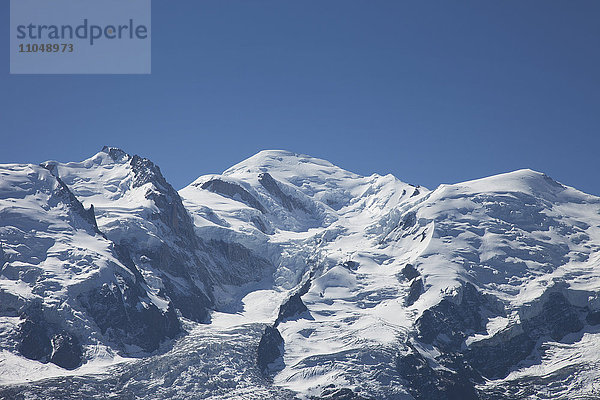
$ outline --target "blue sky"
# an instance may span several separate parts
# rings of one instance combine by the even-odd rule
[[[600,1],[419,1],[335,0],[257,1],[153,0],[152,51],[152,76],[9,76],[9,1],[0,2],[0,17],[5,38],[0,41],[0,162],[78,161],[95,154],[105,143],[154,160],[177,189],[203,174],[219,172],[262,149],[285,149],[324,158],[344,168],[361,174],[390,173],[405,181],[433,188],[441,183],[451,183],[521,168],[540,170],[562,182],[594,194],[600,194]]]

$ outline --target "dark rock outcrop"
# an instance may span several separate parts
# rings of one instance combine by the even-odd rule
[[[562,292],[556,288],[552,288],[538,300],[542,303],[537,314],[521,317],[520,323],[511,326],[489,338],[483,339],[466,346],[464,340],[474,333],[486,334],[484,320],[493,315],[501,315],[496,306],[492,304],[470,284],[466,283],[463,288],[461,300],[457,302],[447,299],[442,300],[439,304],[424,312],[416,324],[419,340],[423,343],[433,345],[444,353],[436,360],[445,367],[460,374],[456,367],[456,362],[448,363],[448,355],[455,354],[454,359],[466,364],[480,375],[490,379],[504,378],[517,366],[533,354],[537,342],[541,339],[561,340],[570,333],[579,332],[584,326],[580,316],[586,315],[586,310],[570,304]],[[594,318],[591,313],[587,313],[588,320]],[[422,383],[427,386],[430,379],[428,378]],[[476,375],[470,375],[469,380],[476,379]]]
[[[599,325],[600,323],[600,311],[592,311],[591,313],[590,311],[586,317],[586,322],[591,325]]]
[[[148,159],[136,155],[132,156],[117,148],[106,147],[102,150],[116,162],[129,164],[133,173],[132,189],[151,183],[153,188],[146,192],[145,197],[153,202],[156,207],[150,216],[162,239],[160,244],[149,247],[140,244],[136,237],[130,238],[121,238],[117,245],[121,261],[133,271],[138,281],[143,281],[133,260],[145,259],[159,276],[164,286],[161,290],[163,298],[168,298],[175,308],[185,317],[198,322],[209,322],[209,310],[213,304],[210,274],[204,261],[197,257],[195,252],[202,249],[202,244],[195,233],[193,221],[176,190],[171,186],[161,173],[160,168]]]
[[[348,388],[337,388],[331,384],[331,387],[326,387],[318,398],[316,397],[311,397],[311,400],[366,400],[368,399],[360,395],[352,390]]]
[[[479,380],[477,374],[458,356],[451,354],[446,355],[446,360],[447,369],[435,369],[430,366],[428,362],[412,345],[408,344],[410,351],[409,353],[398,358],[397,365],[397,370],[401,377],[407,381],[407,387],[412,396],[418,400],[427,400],[431,399],[442,400],[478,400],[479,397],[472,381]]]
[[[154,202],[159,212],[153,216],[164,223],[174,233],[182,240],[192,242],[196,240],[193,223],[192,219],[183,205],[183,203],[178,193],[167,181],[162,174],[159,167],[147,159],[135,155],[131,157],[130,165],[134,175],[132,184],[133,188],[140,187],[148,183],[152,183],[157,190],[147,192],[146,197]]]
[[[525,333],[521,333],[512,337],[502,338],[497,337],[492,340],[484,340],[471,345],[464,353],[465,358],[470,364],[474,368],[484,376],[491,379],[496,378],[502,378],[507,376],[514,366],[529,356],[535,348],[535,341]]]
[[[562,293],[553,291],[549,293],[547,300],[543,303],[543,311],[538,315],[530,319],[523,322],[524,329],[531,336],[537,338],[547,334],[555,341],[561,340],[565,335],[580,331],[584,326],[575,307],[570,304]]]
[[[276,327],[267,326],[260,340],[257,351],[257,364],[263,374],[268,375],[273,364],[277,361],[282,358],[284,350],[284,341],[280,333]]]
[[[406,214],[402,220],[401,225],[400,224],[401,229],[406,230],[412,227],[416,224],[417,220],[416,219],[416,213],[414,212],[410,212]]]
[[[311,281],[310,279],[302,285],[298,291],[288,298],[289,299],[280,306],[278,316],[275,322],[274,326],[276,326],[280,323],[286,320],[292,319],[298,316],[303,313],[308,312],[308,309],[300,297],[304,295],[309,291],[311,285]]]
[[[52,345],[47,328],[40,319],[28,316],[25,316],[23,322],[20,327],[19,336],[19,341],[18,350],[26,358],[43,362],[47,362],[52,350]]]
[[[81,365],[82,359],[82,348],[76,336],[71,335],[65,330],[54,335],[51,340],[52,346],[52,353],[50,357],[50,362],[66,369],[74,369]]]
[[[18,336],[18,350],[24,357],[45,363],[51,362],[65,369],[74,369],[80,366],[82,362],[83,350],[77,337],[56,325],[48,323],[44,318],[41,305],[37,304],[30,304],[20,317],[24,320],[20,326]]]
[[[54,163],[43,163],[39,165],[49,171],[54,177],[58,183],[58,189],[56,193],[56,197],[51,199],[50,205],[57,201],[61,201],[69,206],[73,212],[85,221],[91,228],[93,232],[104,236],[97,226],[93,205],[87,210],[68,187],[61,179],[58,174],[58,171]]]
[[[489,339],[482,340],[471,345],[464,353],[465,357],[471,365],[488,378],[502,378],[507,376],[513,368],[532,354],[537,341],[541,338],[549,337],[553,340],[560,341],[568,334],[580,331],[584,325],[579,316],[579,310],[568,302],[564,295],[558,291],[552,290],[540,298],[543,303],[540,313],[527,319],[523,319],[519,325],[513,326]]]
[[[278,183],[270,174],[265,172],[260,174],[258,178],[260,184],[273,196],[280,201],[281,205],[289,211],[293,211],[295,209],[301,210],[305,212],[310,212],[307,208],[301,201],[294,197],[288,195],[283,192],[280,187]]]
[[[99,327],[101,333],[120,345],[135,345],[147,352],[151,352],[157,349],[162,341],[168,338],[173,338],[181,332],[181,327],[176,314],[171,305],[166,311],[162,311],[146,297],[144,292],[138,284],[121,279],[119,283],[106,284],[84,295],[80,295],[78,299]]]
[[[280,306],[279,312],[276,324],[292,318],[301,314],[309,310],[303,302],[299,293],[296,293],[290,297],[287,301]]]
[[[446,298],[442,300],[439,304],[423,312],[422,316],[417,320],[416,325],[418,333],[418,338],[425,343],[430,344],[434,344],[443,349],[454,350],[460,348],[463,341],[469,333],[475,332],[484,333],[484,324],[482,320],[481,309],[485,303],[485,299],[472,284],[466,283],[463,288],[462,299],[458,304],[451,300]]]
[[[190,261],[189,257],[195,257],[193,253],[186,255],[174,248],[169,247],[165,242],[156,247],[143,249],[141,256],[145,257],[156,273],[161,279],[163,286],[161,293],[163,297],[168,298],[175,308],[185,317],[197,322],[209,322],[209,316],[208,309],[212,307],[212,300],[195,284],[193,274],[210,283],[208,272],[195,270],[191,271],[185,267],[196,263],[201,264],[200,260]],[[130,253],[135,246],[123,241],[119,246],[124,259],[131,258]],[[135,255],[140,258],[140,253]]]
[[[401,271],[402,275],[409,281],[419,276],[420,276],[420,274],[412,264],[406,264]]]
[[[2,267],[6,261],[6,257],[3,248],[1,241],[0,243],[0,268],[2,268]]]
[[[359,265],[359,263],[355,261],[349,260],[351,261],[346,261],[342,263],[342,266],[352,271],[356,271],[358,269]]]
[[[250,282],[261,280],[273,267],[271,263],[241,244],[233,242],[221,240],[209,240],[204,242],[202,247],[206,254],[210,254],[210,260],[215,266],[211,272],[221,284],[225,284],[241,286]]]
[[[424,291],[424,287],[423,282],[421,278],[415,278],[410,285],[409,292],[405,300],[405,305],[410,306],[414,304],[419,298]]]
[[[208,181],[202,184],[200,188],[205,189],[229,198],[240,200],[246,204],[258,210],[262,213],[267,213],[264,207],[256,198],[240,185],[216,178]]]

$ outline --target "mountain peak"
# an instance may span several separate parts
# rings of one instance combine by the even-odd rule
[[[463,182],[452,185],[443,185],[444,188],[454,188],[452,189],[472,193],[498,193],[521,192],[544,197],[547,195],[556,195],[568,188],[557,182],[544,173],[529,169],[520,169],[511,172],[503,173],[483,178]]]
[[[559,184],[541,172],[525,169],[441,187],[433,192],[401,182],[391,175],[358,176],[321,159],[282,150],[263,150],[220,175],[208,175],[176,193],[151,161],[109,146],[82,163],[45,163],[61,180],[37,166],[4,166],[0,171],[0,347],[0,398],[13,398],[16,393],[65,393],[67,397],[83,397],[93,389],[102,395],[118,381],[120,395],[161,396],[188,390],[193,398],[213,393],[215,380],[235,389],[234,397],[255,396],[267,399],[316,398],[448,398],[496,398],[500,387],[512,399],[529,387],[532,393],[550,387],[547,397],[598,397],[584,389],[599,381],[597,354],[600,341],[600,199]],[[59,366],[86,364],[79,376],[30,382],[56,360],[46,376],[64,376]],[[78,215],[94,218],[105,237],[94,232]],[[77,363],[66,364],[50,357],[67,353],[76,356]],[[104,355],[109,352],[140,358],[123,361]],[[163,345],[161,341],[176,337],[182,326],[191,333]],[[9,380],[20,385],[2,388]],[[156,354],[138,354],[138,348]],[[161,392],[164,379],[171,383]],[[193,324],[207,322],[200,330]]]
[[[247,172],[258,173],[276,170],[286,171],[291,170],[297,170],[301,166],[311,165],[319,169],[328,168],[340,169],[327,161],[306,155],[283,150],[262,150],[256,154],[233,166],[225,171],[223,175],[230,175]]]
[[[128,161],[131,157],[131,156],[121,149],[116,147],[104,146],[101,152],[104,153],[108,154],[115,162],[119,162]]]

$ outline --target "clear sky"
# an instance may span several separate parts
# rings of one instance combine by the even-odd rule
[[[252,0],[153,0],[152,45],[152,76],[9,76],[9,1],[0,2],[0,20],[4,37],[0,42],[0,162],[80,161],[94,154],[106,144],[152,159],[176,188],[183,187],[202,174],[217,173],[262,149],[285,149],[324,158],[344,168],[364,175],[392,173],[404,181],[433,188],[442,183],[452,183],[522,168],[539,170],[564,183],[600,196],[600,1],[507,0],[503,1]]]

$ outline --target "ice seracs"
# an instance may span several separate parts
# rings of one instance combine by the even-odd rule
[[[359,176],[318,158],[279,150],[263,151],[219,174],[204,175],[176,193],[151,161],[110,147],[80,163],[45,162],[45,169],[33,166],[49,181],[70,191],[83,218],[96,217],[98,233],[89,220],[85,240],[106,245],[97,252],[115,262],[113,270],[124,275],[137,288],[131,292],[141,305],[158,310],[157,321],[178,321],[188,334],[160,353],[108,369],[129,382],[125,387],[110,386],[118,393],[177,398],[181,392],[207,399],[214,382],[203,372],[211,363],[226,362],[222,372],[212,372],[222,386],[236,388],[236,396],[252,399],[253,387],[260,398],[409,399],[502,399],[542,393],[549,398],[563,396],[597,397],[598,359],[592,355],[600,337],[600,198],[575,190],[533,170],[521,170],[461,183],[442,185],[434,190],[407,184],[390,175]],[[21,247],[3,237],[22,239],[26,232],[12,219],[2,219],[0,260],[4,262],[0,296],[17,300],[32,290],[27,277],[13,274],[16,253],[31,263],[48,252],[43,248]],[[4,167],[1,211],[21,206],[24,215],[36,215],[25,200],[27,174]],[[6,337],[23,323],[15,311],[2,324]],[[87,387],[102,388],[108,377],[84,377]],[[102,331],[95,321],[100,337],[128,338],[127,332]],[[36,396],[40,391],[25,384],[16,388]],[[49,380],[38,388],[55,388],[59,381]],[[160,379],[151,372],[153,361],[162,372]],[[62,294],[67,283],[53,285]],[[227,398],[227,393],[219,392],[211,398]],[[230,338],[243,341],[244,350]]]
[[[143,276],[155,305],[164,310],[169,301],[187,318],[197,321],[208,321],[207,309],[211,303],[210,277],[197,253],[200,247],[190,216],[182,204],[178,194],[164,178],[156,165],[144,158],[129,155],[120,149],[105,147],[102,151],[82,162],[61,164],[54,162],[45,163],[73,192],[86,205],[93,206],[99,228],[114,243],[124,259],[131,263],[133,268]]]
[[[26,371],[30,363],[25,358],[43,363],[50,363],[65,369],[74,369],[102,354],[109,358],[130,347],[149,352],[155,350],[163,339],[175,337],[180,331],[179,323],[172,309],[161,310],[153,305],[143,283],[121,258],[114,244],[99,231],[93,214],[81,204],[65,184],[44,167],[32,165],[1,165],[0,170],[0,236],[3,252],[0,274],[0,311],[2,350],[23,356],[9,358],[15,362],[9,365],[3,364],[2,378],[8,380],[20,379],[14,373]],[[48,366],[43,370],[51,374],[59,368]]]

